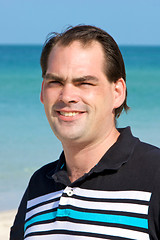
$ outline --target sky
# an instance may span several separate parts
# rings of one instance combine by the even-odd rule
[[[60,32],[70,25],[74,26],[80,24],[89,24],[97,26],[105,30],[114,37],[118,44],[125,45],[160,45],[160,0],[0,0],[0,44],[43,44],[48,33],[53,32]]]

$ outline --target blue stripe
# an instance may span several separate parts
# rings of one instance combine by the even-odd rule
[[[83,212],[77,211],[70,209],[58,209],[58,211],[53,212],[39,215],[39,216],[34,217],[30,220],[26,222],[24,229],[25,229],[30,225],[37,222],[45,221],[55,219],[57,215],[57,217],[69,217],[75,219],[87,221],[95,221],[107,223],[120,224],[126,225],[143,228],[148,229],[148,220],[146,219],[134,217],[125,216],[117,215],[103,214],[95,213]]]
[[[95,221],[108,223],[121,224],[126,225],[143,228],[148,229],[148,220],[146,219],[134,217],[125,216],[117,215],[104,214],[94,213],[82,212],[69,209],[58,209],[57,213],[57,217],[63,217],[67,216],[71,218],[76,219],[90,221]]]
[[[55,219],[57,211],[56,213],[56,211],[54,212],[44,214],[34,217],[30,220],[25,223],[24,229],[25,231],[27,227],[32,224],[38,222],[50,220]]]
[[[60,169],[63,169],[64,165],[63,163],[62,166],[61,165]]]

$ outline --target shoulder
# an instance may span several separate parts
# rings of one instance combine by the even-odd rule
[[[52,172],[54,173],[56,170],[58,162],[58,160],[55,161],[50,163],[49,163],[43,166],[36,171],[34,173],[31,178],[31,180],[38,177],[44,177],[48,176],[49,179],[49,175],[50,177]]]
[[[27,201],[38,197],[44,195],[45,195],[54,191],[54,182],[52,178],[53,177],[49,177],[49,173],[56,170],[57,162],[59,161],[56,161],[45,165],[39,169],[31,176],[27,189]],[[50,176],[52,176],[51,174]]]
[[[132,157],[132,164],[133,162],[132,168],[133,166],[132,171],[134,168],[136,172],[139,172],[144,181],[149,182],[153,184],[157,185],[157,181],[158,183],[160,180],[160,150],[159,148],[144,142],[138,141],[135,147]]]
[[[137,144],[136,144],[134,153],[137,158],[141,158],[143,160],[144,158],[145,162],[149,161],[149,162],[151,161],[158,162],[156,163],[160,165],[160,149],[158,147],[151,145],[150,144],[139,141],[138,142]]]
[[[36,189],[40,188],[38,189],[44,188],[44,189],[51,184],[52,180],[53,182],[52,176],[56,170],[58,162],[58,161],[58,160],[51,163],[49,163],[41,167],[41,168],[34,172],[30,179],[28,186],[29,189]]]

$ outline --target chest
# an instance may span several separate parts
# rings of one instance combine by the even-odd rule
[[[25,228],[25,240],[68,239],[78,240],[83,239],[87,240],[100,239],[134,239],[145,240],[149,239],[148,230],[148,212],[151,193],[148,192],[132,190],[122,191],[117,190],[113,191],[92,190],[76,187],[72,188],[67,186],[64,190],[44,195],[44,196],[28,201]]]

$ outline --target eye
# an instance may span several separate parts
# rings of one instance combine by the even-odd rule
[[[54,74],[51,74],[49,73],[44,76],[44,80],[45,80],[47,85],[52,86],[52,85],[55,86],[63,85],[63,81],[64,83],[63,79],[59,78],[61,77],[54,76]]]
[[[82,82],[78,85],[87,86],[94,86],[94,84],[90,82]]]
[[[82,84],[87,85],[93,85],[93,84],[89,82],[85,82]]]
[[[51,85],[60,86],[58,85],[63,85],[61,81],[55,80],[48,80],[48,84]]]

